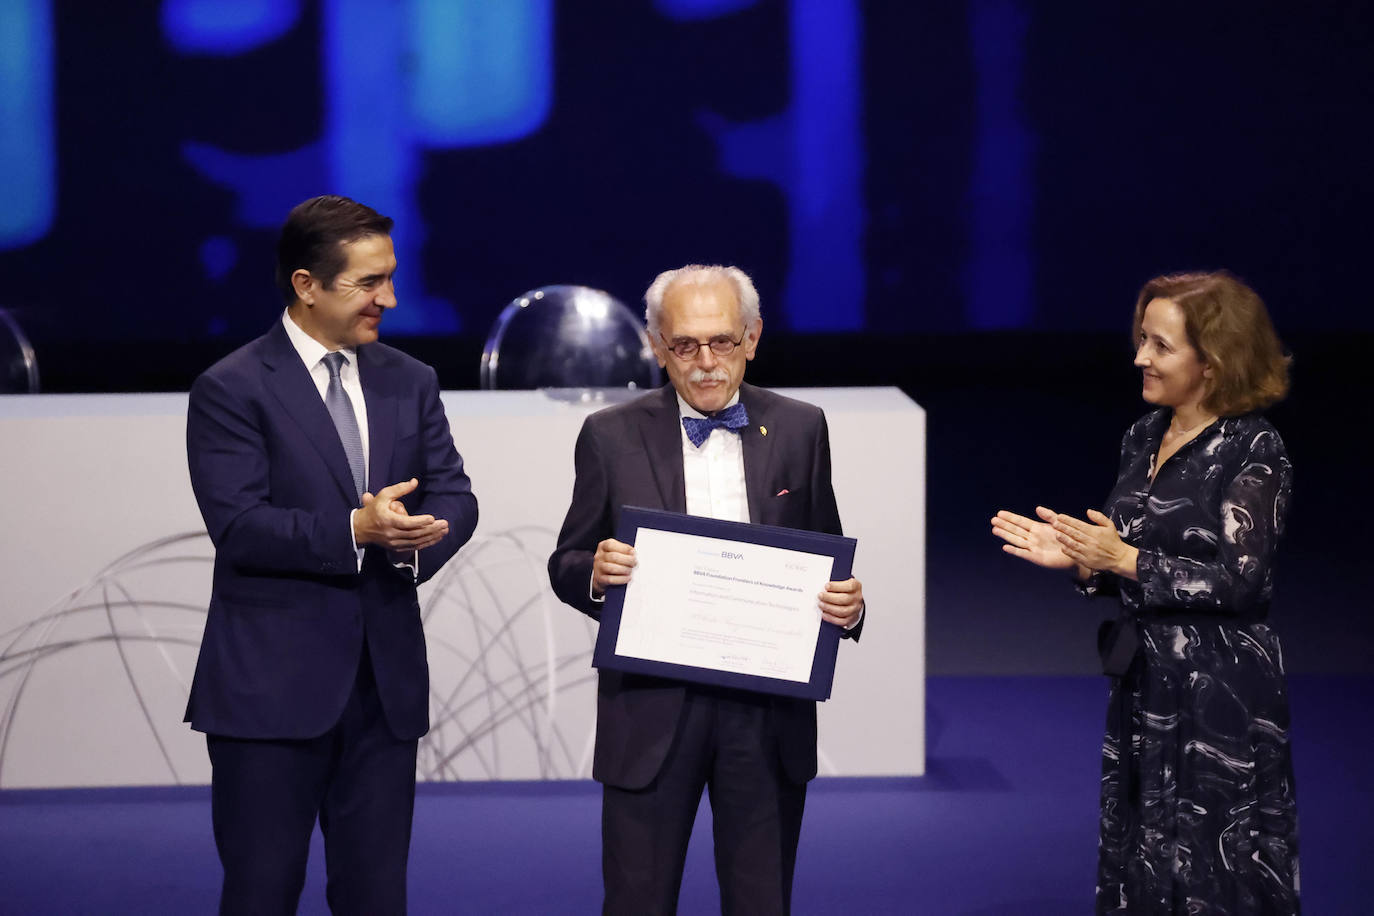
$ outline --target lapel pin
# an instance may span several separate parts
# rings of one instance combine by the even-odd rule
[[[764,426],[760,426],[759,428],[762,436],[766,437],[768,433],[768,429]]]

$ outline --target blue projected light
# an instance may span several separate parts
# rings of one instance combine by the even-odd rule
[[[717,116],[707,115],[701,122],[716,138],[724,172],[742,178],[761,178],[775,183],[788,198],[790,249],[790,267],[783,298],[786,326],[805,331],[862,329],[865,273],[861,243],[865,216],[862,192],[863,153],[860,120],[860,20],[855,0],[792,0],[790,7],[792,104],[782,115],[752,123],[725,126]]]
[[[690,21],[716,18],[744,10],[755,5],[758,0],[655,0],[655,6],[664,15],[677,21]]]
[[[325,162],[322,145],[318,143],[280,154],[256,155],[232,153],[207,144],[186,141],[182,146],[182,155],[201,175],[217,185],[235,190],[237,197],[235,217],[243,228],[275,228],[281,225],[289,208],[307,197],[329,192],[323,177]]]
[[[412,106],[414,134],[430,145],[454,147],[502,142],[528,135],[545,121],[551,104],[552,66],[552,0],[528,0],[498,4],[477,0],[412,0],[415,12],[410,21],[410,41],[414,54]]]
[[[863,203],[860,56],[860,16],[853,0],[793,0],[791,12],[794,154],[791,217],[792,254],[787,287],[793,327],[800,330],[845,330],[862,328],[865,275],[861,246],[862,229],[866,221]]]
[[[161,13],[162,31],[172,46],[181,53],[231,56],[253,49],[282,37],[300,18],[300,0],[235,0],[229,3],[222,0],[164,0]]]
[[[475,0],[320,0],[324,102],[323,135],[313,144],[269,154],[244,154],[193,141],[183,144],[183,154],[203,177],[236,193],[239,225],[251,229],[278,225],[290,206],[321,192],[346,194],[392,217],[403,307],[388,317],[388,327],[401,334],[450,333],[460,329],[460,317],[453,304],[424,291],[421,258],[424,229],[417,195],[424,150],[511,141],[537,130],[548,116],[552,95],[552,0],[504,0],[499,4]],[[282,34],[296,20],[300,3],[292,3],[285,24],[252,2],[253,16],[231,16],[198,27],[201,37],[217,32],[222,51],[251,32],[259,42]],[[170,0],[164,10],[164,30],[211,5],[210,0]],[[191,53],[184,39],[167,32],[175,47]]]
[[[971,251],[967,272],[969,326],[978,329],[1029,327],[1033,316],[1031,232],[1033,211],[1032,164],[1034,139],[1026,125],[1018,96],[1030,16],[1015,0],[974,0],[970,7],[970,29],[976,74],[976,142],[970,189]]]
[[[324,153],[331,190],[363,202],[396,220],[392,236],[398,264],[396,283],[405,304],[388,316],[388,325],[397,333],[450,333],[460,330],[457,312],[449,303],[425,295],[421,265],[422,222],[417,193],[421,149],[410,133],[406,68],[414,65],[406,43],[411,31],[390,0],[325,0],[322,4],[325,108]]]
[[[222,236],[213,236],[203,241],[199,252],[201,264],[207,276],[216,281],[224,279],[235,265],[238,259],[238,250],[232,240]]]
[[[20,247],[41,239],[51,229],[56,205],[53,94],[53,49],[52,26],[48,0],[5,0],[0,3],[0,205],[0,250]]]

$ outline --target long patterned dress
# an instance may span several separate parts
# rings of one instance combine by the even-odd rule
[[[1289,745],[1289,712],[1280,640],[1265,623],[1270,601],[1274,550],[1284,525],[1293,471],[1277,431],[1257,413],[1217,420],[1151,474],[1171,413],[1163,408],[1143,417],[1124,435],[1119,478],[1104,509],[1125,542],[1139,549],[1138,582],[1097,573],[1082,588],[1087,595],[1118,594],[1122,612],[1105,641],[1125,640],[1127,671],[1113,678],[1103,750],[1097,913],[1241,915],[1298,913],[1297,815]]]

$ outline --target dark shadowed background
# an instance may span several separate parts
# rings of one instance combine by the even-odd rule
[[[36,346],[45,392],[183,390],[213,360],[263,331],[282,308],[271,284],[275,230],[291,205],[317,193],[346,193],[396,217],[402,307],[386,319],[387,339],[434,364],[446,388],[476,388],[482,344],[500,308],[527,289],[560,282],[599,286],[633,306],[657,271],[691,261],[735,262],[757,278],[767,331],[749,378],[764,385],[898,385],[929,411],[928,617],[930,674],[1091,672],[1093,629],[1105,608],[1078,601],[1064,582],[1001,555],[986,522],[996,508],[1085,510],[1109,491],[1121,432],[1142,410],[1126,332],[1135,291],[1148,276],[1177,269],[1230,267],[1260,290],[1295,358],[1293,396],[1271,412],[1297,467],[1291,526],[1279,559],[1275,619],[1286,638],[1291,670],[1369,674],[1374,630],[1361,571],[1367,361],[1374,335],[1366,268],[1374,184],[1374,14],[1367,3],[1041,4],[1012,0],[915,4],[827,0],[628,0],[618,3],[338,0],[224,3],[197,0],[97,5],[66,0],[7,0],[0,12],[0,202],[0,304],[19,319]]]

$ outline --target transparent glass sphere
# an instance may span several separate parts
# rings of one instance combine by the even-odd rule
[[[533,290],[516,298],[501,312],[486,341],[481,368],[481,388],[491,390],[524,390],[546,388],[618,388],[649,389],[661,385],[661,375],[641,319],[621,302],[602,291],[575,285],[550,285]]]
[[[14,316],[8,310],[0,309],[0,394],[35,393],[39,392],[39,378],[36,357],[28,340]]]

